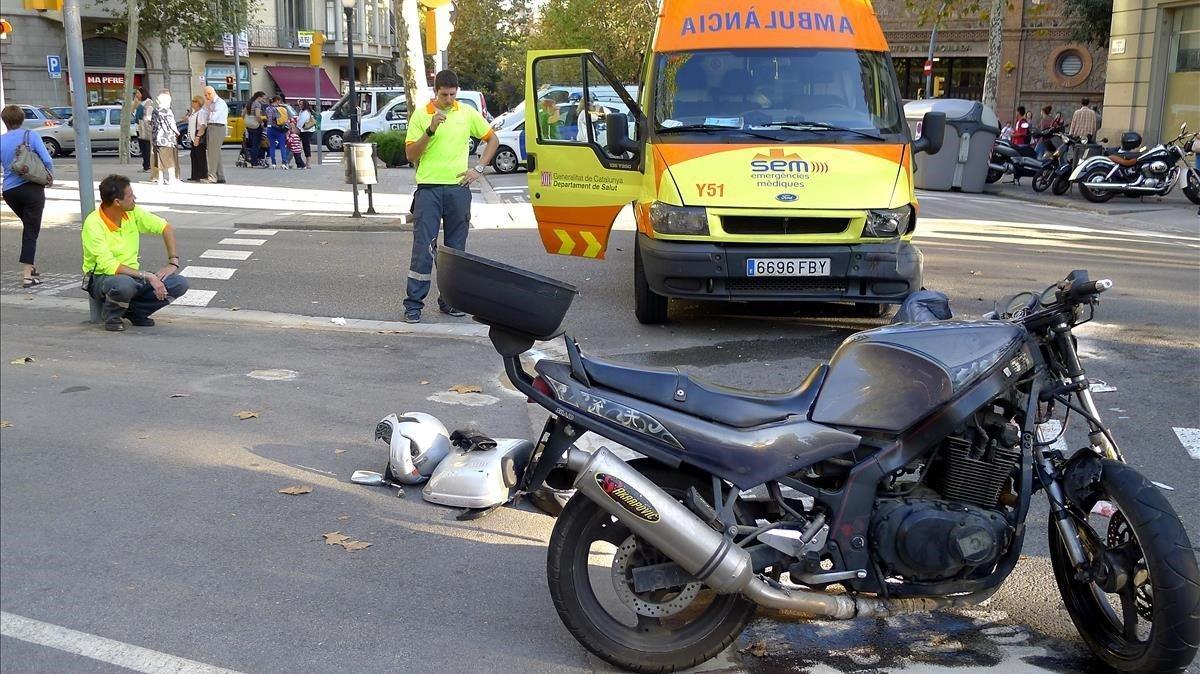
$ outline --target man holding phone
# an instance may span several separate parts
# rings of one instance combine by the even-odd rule
[[[407,280],[404,322],[419,323],[432,278],[432,245],[443,226],[443,245],[464,251],[469,228],[471,195],[469,185],[479,179],[498,148],[498,140],[482,114],[469,105],[461,105],[455,100],[460,86],[454,71],[442,70],[434,78],[435,99],[413,111],[406,136],[406,158],[416,165],[415,180],[417,188],[413,198],[414,227],[412,252]],[[471,136],[486,142],[479,164],[467,168]],[[458,317],[464,314],[439,299],[439,309],[445,314]]]

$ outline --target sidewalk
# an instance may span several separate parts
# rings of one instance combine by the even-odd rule
[[[1189,201],[1178,186],[1165,197],[1151,196],[1136,198],[1117,196],[1105,203],[1095,203],[1085,200],[1075,185],[1065,194],[1057,196],[1048,190],[1039,194],[1032,189],[1032,178],[1023,178],[1020,185],[1009,183],[1010,179],[1007,175],[1001,181],[985,186],[983,193],[1030,202],[1108,215],[1116,215],[1178,209],[1195,213],[1197,206]]]

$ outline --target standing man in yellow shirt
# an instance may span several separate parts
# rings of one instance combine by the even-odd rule
[[[83,273],[92,275],[91,294],[103,302],[102,318],[106,330],[117,332],[125,329],[122,319],[129,320],[134,326],[147,327],[156,324],[150,315],[184,294],[188,288],[187,279],[178,275],[180,259],[173,229],[165,220],[137,206],[129,179],[120,175],[110,175],[100,182],[99,189],[101,205],[85,219],[82,227]],[[139,269],[140,237],[142,233],[160,235],[166,247],[167,263],[156,274]]]
[[[454,71],[444,70],[437,73],[434,84],[435,99],[414,111],[409,122],[406,140],[406,158],[417,166],[415,176],[413,245],[407,281],[404,321],[418,324],[430,286],[433,261],[432,246],[437,237],[439,226],[443,227],[443,245],[464,251],[469,229],[471,196],[469,185],[478,180],[498,149],[498,140],[481,113],[468,105],[460,105],[456,99],[460,84]],[[469,140],[473,137],[487,142],[478,165],[468,169]],[[439,309],[449,316],[463,316],[462,312],[450,306],[439,298]]]

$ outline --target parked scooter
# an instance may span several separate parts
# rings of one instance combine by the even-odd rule
[[[1088,158],[1079,164],[1071,175],[1071,182],[1079,184],[1080,191],[1087,200],[1099,203],[1106,202],[1116,195],[1133,196],[1164,195],[1169,194],[1179,180],[1181,173],[1178,165],[1197,136],[1186,132],[1186,123],[1180,125],[1180,133],[1177,137],[1146,150],[1141,146],[1142,138],[1137,132],[1128,132],[1122,135],[1120,152]]]
[[[1075,138],[1064,132],[1059,132],[1054,135],[1060,140],[1056,148],[1044,161],[1042,169],[1034,179],[1031,187],[1037,192],[1042,192],[1049,188],[1055,196],[1065,194],[1070,188],[1070,177],[1073,167],[1073,154],[1075,146],[1081,143],[1082,139]]]
[[[711,659],[737,638],[760,606],[837,619],[865,619],[975,604],[993,595],[1021,557],[1032,494],[1040,489],[1048,495],[1050,559],[1065,607],[1086,644],[1106,664],[1121,671],[1180,672],[1193,660],[1200,639],[1200,575],[1186,530],[1161,491],[1126,463],[1093,402],[1071,328],[1092,319],[1099,295],[1113,286],[1077,270],[1042,292],[1023,293],[998,304],[996,319],[895,324],[854,334],[792,392],[776,394],[737,390],[699,380],[677,370],[632,366],[584,354],[576,341],[566,336],[566,361],[541,359],[529,373],[519,357],[538,341],[556,336],[576,288],[457,250],[438,248],[436,268],[442,297],[486,325],[513,386],[551,413],[523,478],[525,488],[573,484],[578,490],[556,522],[549,544],[547,570],[552,603],[570,632],[585,648],[618,667],[645,672],[672,671]],[[1037,427],[1065,407],[1088,425],[1090,445],[1067,457]],[[574,444],[590,431],[641,454],[628,462],[604,447],[588,454]]]
[[[998,182],[1004,175],[1011,175],[1014,183],[1019,184],[1020,178],[1036,176],[1043,169],[1043,162],[1036,158],[1033,147],[1028,145],[1015,145],[1010,140],[998,139],[994,142],[989,163],[989,168],[985,179],[988,184]]]

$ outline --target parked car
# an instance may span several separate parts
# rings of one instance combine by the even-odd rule
[[[525,139],[524,122],[520,122],[516,126],[506,129],[495,131],[499,145],[496,153],[492,160],[491,165],[497,173],[506,174],[514,172],[526,165],[527,159],[525,149]]]
[[[89,136],[93,152],[118,151],[121,125],[121,105],[103,105],[88,107]],[[59,123],[35,129],[52,156],[65,156],[74,153],[76,149],[74,119],[63,124]],[[140,156],[140,149],[136,141],[136,132],[132,125],[126,123],[125,129],[130,141],[130,149],[132,156]]]
[[[25,120],[22,125],[22,129],[34,129],[46,126],[53,126],[63,124],[64,120],[62,119],[49,108],[44,106],[20,104],[19,106],[25,114]]]
[[[49,109],[63,120],[69,120],[73,115],[73,108],[70,106],[54,106]]]

